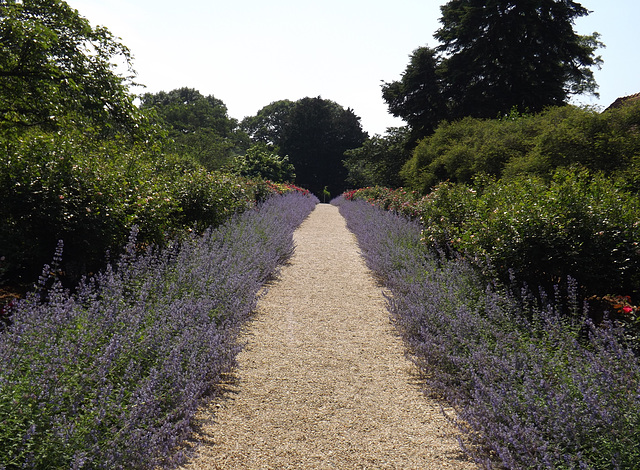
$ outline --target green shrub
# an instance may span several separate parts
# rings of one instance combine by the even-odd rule
[[[180,226],[191,227],[201,230],[211,226],[216,226],[228,219],[232,214],[242,212],[255,204],[256,196],[256,186],[247,179],[220,172],[208,172],[203,167],[189,171],[185,171],[175,180],[172,191],[179,208],[177,215]]]
[[[442,184],[423,200],[421,210],[424,227],[423,238],[429,242],[439,244],[446,243],[456,251],[481,259],[488,259],[499,275],[506,280],[510,269],[514,270],[518,278],[534,286],[549,286],[572,276],[591,294],[617,293],[637,296],[640,292],[640,200],[604,175],[572,170],[558,170],[550,183],[539,177],[524,176],[507,180],[487,181],[476,191],[465,185]]]
[[[402,180],[399,173],[405,162],[410,158],[411,154],[408,148],[409,130],[406,126],[401,128],[389,128],[384,136],[376,135],[367,139],[360,148],[346,150],[343,164],[349,174],[347,181],[355,187],[368,186],[383,186],[398,187],[402,185]]]
[[[57,135],[33,134],[11,142],[3,142],[3,151],[8,156],[0,162],[0,212],[3,223],[0,229],[0,243],[8,272],[18,276],[23,281],[33,280],[44,262],[50,260],[59,239],[65,239],[67,256],[80,262],[82,252],[89,268],[99,250],[103,258],[106,249],[125,240],[125,233],[127,209],[123,195],[133,191],[130,185],[116,179],[114,171],[107,171],[116,164],[112,158],[95,158],[94,149],[87,149],[77,140],[61,138]]]
[[[540,122],[540,132],[534,140],[534,145],[527,154],[508,163],[503,171],[505,176],[526,172],[540,174],[550,173],[557,167],[567,167],[577,164],[584,166],[594,171],[601,171],[611,174],[630,165],[632,158],[640,149],[640,135],[634,127],[640,124],[640,107],[630,106],[602,113],[589,109],[570,107],[554,108],[534,118]]]
[[[124,244],[133,226],[138,226],[140,244],[162,243],[166,238],[186,229],[202,229],[219,224],[235,213],[252,206],[258,196],[264,199],[272,190],[241,177],[208,172],[192,161],[157,153],[152,146],[131,144],[119,141],[107,142],[94,140],[80,133],[52,134],[32,131],[19,138],[6,139],[0,142],[0,151],[7,156],[0,161],[0,253],[3,281],[15,284],[31,284],[37,277],[44,263],[49,262],[59,240],[64,240],[64,275],[72,282],[88,272],[94,272],[104,264],[106,251],[118,252]]]
[[[421,141],[415,149],[412,157],[403,168],[401,174],[408,186],[427,194],[438,182],[447,181],[469,183],[482,174],[498,177],[509,177],[524,174],[534,174],[549,179],[555,169],[581,165],[592,171],[600,171],[626,179],[629,188],[637,188],[640,157],[640,102],[600,113],[593,109],[570,106],[552,108],[535,115],[520,115],[516,113],[497,120],[487,120],[467,118],[452,123],[444,122],[438,127],[433,135]]]
[[[454,182],[470,182],[477,174],[500,175],[507,161],[520,158],[528,153],[533,146],[532,138],[536,133],[536,122],[529,118],[513,115],[501,120],[478,119],[469,117],[453,123],[443,122],[431,137],[421,141],[416,148],[412,157],[403,168],[401,174],[410,187],[426,193],[439,182],[448,180]]]
[[[247,150],[244,155],[238,156],[234,158],[229,166],[231,172],[246,177],[267,179],[277,182],[291,182],[295,180],[295,168],[289,161],[288,156],[281,156],[271,149],[264,143],[260,143],[254,145]]]

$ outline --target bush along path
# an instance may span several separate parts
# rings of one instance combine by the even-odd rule
[[[201,428],[192,449],[193,455],[182,469],[468,469],[477,467],[460,451],[452,424],[443,416],[439,404],[424,397],[417,385],[412,363],[404,357],[404,347],[389,319],[381,290],[366,267],[353,237],[336,207],[320,203],[294,234],[296,253],[259,303],[255,318],[248,324],[244,335],[247,345],[238,357],[239,365],[226,397],[201,412]]]
[[[588,319],[569,279],[569,293],[558,290],[545,299],[544,295],[535,296],[515,285],[508,289],[497,283],[487,284],[478,267],[467,259],[442,257],[421,240],[422,225],[390,211],[381,210],[364,201],[350,202],[340,198],[335,202],[356,236],[368,264],[391,292],[389,306],[396,323],[409,346],[413,359],[423,373],[426,389],[444,398],[455,409],[466,449],[484,468],[636,469],[640,460],[640,361],[626,342],[623,332],[604,320],[597,328]]]
[[[262,285],[293,252],[293,231],[314,207],[318,199],[298,193],[273,197],[257,208],[246,211],[221,226],[163,249],[138,253],[134,232],[126,253],[115,264],[80,286],[72,295],[58,285],[35,292],[11,307],[12,325],[0,333],[0,469],[149,469],[155,466],[172,467],[182,456],[175,450],[191,431],[195,411],[214,396],[222,375],[233,369],[240,346],[236,335],[254,307]],[[46,266],[41,281],[44,286],[55,267]]]

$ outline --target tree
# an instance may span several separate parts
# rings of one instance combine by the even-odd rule
[[[409,131],[407,127],[387,129],[387,134],[383,136],[377,135],[366,140],[360,148],[346,151],[345,154],[346,158],[343,162],[348,171],[347,181],[356,187],[373,186],[399,187],[404,183],[399,174],[403,166],[411,155],[407,148],[407,141],[409,137]]]
[[[255,142],[262,142],[269,145],[275,145],[283,135],[285,127],[287,124],[290,112],[294,105],[294,102],[287,100],[281,100],[272,103],[264,107],[254,116],[248,117],[243,120],[240,127],[247,132]]]
[[[574,19],[588,15],[589,11],[576,2],[564,0],[493,0],[481,2],[473,0],[453,0],[442,6],[441,27],[434,36],[443,43],[437,49],[446,56],[441,65],[444,79],[443,92],[449,106],[449,118],[458,118],[466,116],[493,118],[509,113],[514,107],[520,112],[537,112],[549,106],[565,105],[571,94],[595,93],[597,86],[590,68],[603,62],[593,54],[600,44],[597,32],[589,36],[577,35],[573,29]]]
[[[402,117],[412,129],[411,144],[432,133],[440,121],[459,119],[464,117],[491,118],[507,115],[514,109],[519,112],[538,112],[549,106],[564,105],[572,94],[594,93],[597,88],[591,68],[602,63],[601,58],[595,56],[596,49],[602,46],[597,33],[587,36],[577,35],[573,29],[574,19],[588,15],[588,11],[578,3],[565,0],[453,0],[442,6],[441,27],[434,36],[442,43],[436,48],[420,48],[415,51],[400,81],[382,84],[382,93],[391,114]]]
[[[415,50],[410,57],[410,61],[400,81],[382,84],[382,98],[387,102],[390,114],[405,120],[410,127],[411,133],[407,143],[410,148],[420,139],[432,133],[440,121],[446,117],[446,109],[444,97],[441,92],[441,80],[439,76],[439,60],[436,50],[426,47],[422,47]]]
[[[230,160],[234,154],[243,151],[248,145],[248,137],[238,129],[238,122],[228,116],[226,105],[219,99],[212,95],[204,96],[197,90],[184,87],[167,92],[147,93],[141,97],[141,109],[148,111],[153,110],[156,122],[165,128],[172,143],[168,149],[177,154],[190,156],[210,170],[218,169]]]
[[[289,161],[287,156],[282,157],[275,152],[263,143],[257,143],[248,149],[244,155],[235,157],[230,166],[232,172],[241,176],[253,178],[258,177],[280,183],[287,182],[291,182],[295,180],[295,168]]]
[[[292,163],[296,169],[296,183],[317,195],[322,193],[325,186],[331,194],[340,194],[345,188],[347,173],[342,163],[345,151],[360,147],[367,137],[361,127],[360,120],[351,109],[345,109],[333,101],[308,97],[297,101],[291,110],[280,147],[282,153],[289,155]]]
[[[133,76],[130,51],[104,27],[93,28],[85,18],[63,1],[39,0],[1,0],[0,5],[0,128],[7,130],[36,126],[58,128],[66,123],[97,128],[103,131],[124,130],[130,131],[136,128],[139,121],[139,114],[129,91],[132,76],[123,77],[116,73],[116,64],[124,65]]]
[[[345,189],[347,172],[342,163],[345,151],[360,147],[367,137],[361,127],[360,120],[351,109],[345,109],[335,102],[318,97],[312,98],[307,97],[292,103],[286,100],[273,103],[259,111],[256,117],[246,119],[244,124],[255,130],[251,133],[256,140],[272,144],[280,149],[280,153],[288,156],[296,171],[296,184],[306,188],[317,195],[321,195],[325,185],[331,194],[338,194]]]

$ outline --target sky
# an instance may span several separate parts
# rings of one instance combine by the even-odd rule
[[[104,25],[132,51],[137,81],[147,87],[133,92],[156,92],[189,87],[222,100],[227,107],[229,116],[238,120],[254,115],[263,107],[277,100],[320,96],[352,109],[369,135],[384,134],[387,128],[404,125],[403,121],[390,115],[381,94],[381,84],[399,79],[409,61],[410,54],[418,47],[439,45],[432,36],[439,27],[440,7],[447,1],[417,0],[268,0],[65,0],[93,25]],[[594,70],[601,98],[579,97],[572,102],[605,108],[617,98],[640,92],[640,3],[636,0],[585,0],[578,2],[593,13],[577,20],[574,29],[579,34],[600,33],[606,48],[597,51],[604,61],[601,70]]]

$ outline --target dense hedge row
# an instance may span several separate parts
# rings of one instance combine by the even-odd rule
[[[62,269],[70,280],[77,281],[82,274],[95,271],[104,265],[106,250],[119,253],[134,225],[138,227],[139,244],[160,243],[188,229],[203,230],[210,226],[217,226],[233,214],[244,211],[270,195],[290,189],[276,187],[260,180],[254,180],[222,173],[213,173],[188,160],[163,154],[152,145],[143,143],[133,144],[117,140],[109,142],[95,140],[83,134],[70,131],[60,134],[35,131],[0,141],[0,152],[7,157],[0,159],[0,258],[0,282],[29,285],[35,281],[42,265],[50,259],[59,240],[64,240],[65,248]]]
[[[413,358],[423,373],[428,393],[445,399],[457,412],[452,417],[464,433],[463,446],[484,468],[520,468],[607,469],[636,468],[640,457],[640,361],[625,344],[620,332],[604,321],[598,328],[585,319],[574,283],[570,282],[568,291],[557,290],[542,298],[514,285],[507,289],[487,280],[469,258],[445,256],[423,242],[422,224],[392,211],[383,211],[364,201],[349,202],[341,198],[336,201],[350,228],[356,235],[367,262],[390,290],[389,308],[408,344]]]
[[[141,254],[135,231],[122,258],[79,287],[73,295],[56,283],[51,289],[34,293],[10,308],[14,324],[0,335],[0,468],[79,469],[148,469],[158,465],[168,466],[181,456],[175,450],[190,430],[196,408],[212,396],[222,374],[230,370],[240,346],[235,342],[239,327],[254,306],[260,286],[293,251],[293,230],[316,205],[317,199],[297,192],[268,199],[263,205],[235,217],[217,229],[170,243],[163,249],[149,247]],[[52,270],[46,266],[41,281],[44,286]]]
[[[431,136],[421,141],[404,167],[401,173],[407,187],[426,193],[435,185],[444,181],[471,183],[476,176],[484,174],[499,177],[509,177],[524,174],[543,176],[550,175],[558,168],[580,165],[592,171],[601,171],[624,179],[630,189],[638,191],[640,182],[640,103],[633,103],[601,113],[595,110],[571,106],[555,107],[534,115],[522,115],[514,114],[501,119],[478,119],[469,117],[453,122],[443,122]]]
[[[590,174],[585,171],[558,170],[551,181],[533,176],[524,176],[512,179],[476,181],[475,186],[442,182],[427,196],[421,197],[418,193],[382,188],[366,188],[346,193],[346,199],[365,200],[384,209],[392,210],[421,221],[423,242],[476,260],[485,270],[489,278],[498,278],[506,283],[514,273],[519,281],[526,282],[534,289],[541,285],[550,291],[553,285],[571,276],[578,281],[582,295],[620,299],[609,305],[610,314],[615,314],[630,327],[640,333],[639,308],[627,308],[640,302],[640,197],[600,174]]]

